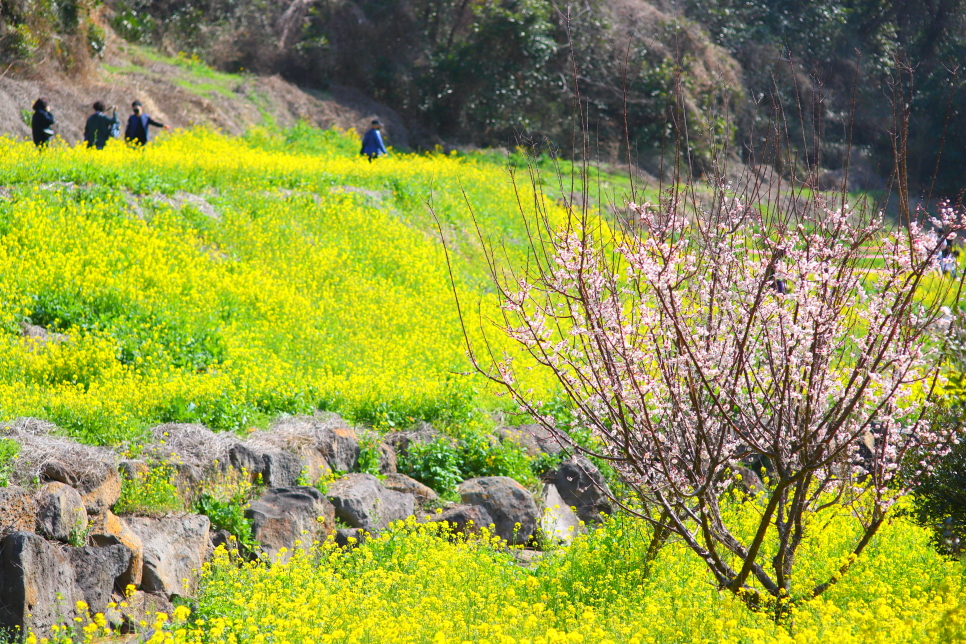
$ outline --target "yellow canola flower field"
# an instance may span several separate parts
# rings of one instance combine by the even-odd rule
[[[280,414],[331,409],[373,424],[459,420],[476,406],[498,404],[480,378],[471,377],[447,269],[429,200],[453,249],[458,292],[475,316],[493,314],[493,297],[486,295],[485,267],[469,209],[485,230],[511,254],[522,253],[525,234],[513,187],[501,167],[439,155],[398,155],[371,163],[358,156],[353,135],[306,129],[293,142],[262,132],[241,140],[202,130],[178,133],[139,151],[114,142],[101,152],[59,145],[40,153],[27,143],[0,138],[0,412],[0,416],[49,418],[83,441],[112,444],[136,438],[148,425],[169,421],[202,422],[217,429],[242,429]],[[536,389],[550,389],[534,375]],[[46,338],[27,330],[46,329]]]
[[[519,565],[513,553],[484,535],[469,540],[448,538],[433,524],[417,524],[412,518],[353,551],[342,550],[329,541],[295,553],[286,563],[236,562],[222,547],[205,569],[194,615],[183,611],[172,623],[162,614],[149,644],[563,644],[854,644],[953,643],[966,639],[966,597],[962,563],[941,560],[927,545],[926,532],[899,519],[885,528],[844,579],[818,599],[797,604],[786,621],[777,625],[767,612],[754,612],[728,592],[718,592],[702,563],[680,544],[671,543],[662,550],[645,575],[648,529],[630,520],[615,520],[589,535],[579,537],[568,549],[550,553],[529,568]],[[850,522],[825,517],[824,533],[845,531]]]

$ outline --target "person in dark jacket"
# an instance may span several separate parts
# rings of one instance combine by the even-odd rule
[[[94,147],[99,150],[103,149],[108,139],[116,135],[119,124],[116,113],[116,105],[110,108],[113,112],[110,118],[105,113],[107,109],[102,101],[96,101],[93,106],[95,113],[88,118],[86,124],[84,138],[87,143],[87,147]]]
[[[33,141],[38,148],[46,146],[48,142],[54,135],[52,128],[55,122],[46,100],[42,98],[38,98],[33,105],[34,112],[32,118],[31,125]]]
[[[168,126],[153,119],[149,116],[143,113],[141,101],[135,100],[132,104],[134,113],[129,117],[125,132],[125,138],[127,142],[139,145],[145,145],[149,139],[149,126],[161,127],[169,130]]]
[[[365,134],[362,143],[361,154],[368,156],[370,162],[375,158],[379,156],[388,154],[380,132],[382,125],[378,119],[374,119],[371,123],[371,127]]]

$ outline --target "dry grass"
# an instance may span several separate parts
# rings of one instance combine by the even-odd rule
[[[77,479],[96,478],[106,467],[117,468],[117,455],[109,449],[81,444],[69,439],[55,435],[58,429],[53,423],[31,417],[20,417],[0,427],[0,437],[11,439],[20,444],[20,452],[14,463],[10,477],[10,483],[22,486],[32,486],[38,483],[44,470],[48,464],[55,462],[65,465]]]

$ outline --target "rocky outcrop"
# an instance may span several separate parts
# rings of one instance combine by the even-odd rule
[[[37,506],[31,494],[25,489],[16,486],[0,487],[0,538],[11,533],[21,531],[33,531],[35,527],[37,514]]]
[[[88,513],[94,514],[107,510],[119,500],[121,491],[121,479],[115,464],[105,461],[81,464],[58,460],[53,460],[46,463],[42,472],[42,480],[61,482],[74,488],[80,493]]]
[[[120,576],[120,586],[130,585],[139,586],[142,579],[144,564],[144,551],[142,539],[133,531],[118,517],[108,510],[101,514],[91,518],[89,536],[90,543],[100,547],[106,547],[119,544],[125,546],[131,551],[132,557],[127,571]]]
[[[118,582],[129,568],[131,560],[131,551],[124,545],[113,545],[106,547],[88,547],[70,548],[68,552],[70,562],[73,569],[77,587],[81,592],[92,613],[102,613],[106,611],[114,591],[123,593],[125,587]]]
[[[555,455],[559,454],[567,444],[566,440],[567,434],[558,430],[557,435],[538,424],[525,424],[527,425],[498,427],[494,433],[504,442],[508,442],[519,445],[532,458],[544,454]]]
[[[32,629],[39,637],[50,636],[50,627],[73,619],[76,601],[83,599],[83,594],[75,583],[75,574],[69,557],[62,549],[35,533],[19,531],[7,535],[0,543],[0,596],[3,600],[0,604],[0,627],[11,630],[18,629],[22,633]]]
[[[598,523],[602,521],[601,513],[612,514],[613,508],[610,498],[610,492],[600,472],[592,462],[583,457],[575,457],[561,463],[549,476],[549,480],[557,489],[563,501],[569,506],[574,507],[577,516],[586,523]]]
[[[193,595],[197,584],[197,577],[209,548],[208,534],[210,525],[208,517],[200,515],[187,515],[180,517],[155,518],[139,517],[126,517],[123,522],[142,540],[144,556],[143,573],[140,586],[143,591],[163,593],[169,597]]]
[[[36,494],[37,513],[36,520],[36,531],[48,538],[64,542],[70,542],[72,537],[78,537],[85,534],[88,526],[88,517],[83,499],[78,491],[65,484],[58,482],[51,482],[44,485]]]
[[[383,487],[375,476],[357,473],[348,475],[329,486],[328,497],[334,506],[336,516],[352,528],[360,528],[368,532],[376,533],[387,528],[391,522],[405,519],[414,513],[414,495],[387,489]]]
[[[324,540],[335,528],[335,511],[333,506],[317,488],[306,486],[271,488],[259,499],[251,503],[245,514],[252,524],[252,538],[259,542],[263,551],[273,559],[285,550],[284,561],[297,546],[298,541],[303,548],[310,547],[315,540]]]
[[[395,473],[385,475],[381,482],[384,487],[391,490],[408,494],[412,494],[419,502],[424,503],[434,501],[439,498],[436,492],[427,486],[412,478],[402,474]]]
[[[474,478],[463,482],[458,489],[463,504],[478,505],[484,508],[493,519],[496,534],[512,545],[524,544],[535,534],[539,515],[537,506],[529,492],[518,482],[508,477],[499,476]]]
[[[484,507],[477,505],[458,505],[448,509],[441,513],[430,515],[425,519],[429,522],[446,522],[451,533],[461,535],[478,534],[482,528],[487,528],[495,523]]]

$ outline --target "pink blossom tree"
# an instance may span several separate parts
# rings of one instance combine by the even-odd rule
[[[774,187],[780,179],[774,175],[771,193],[763,194],[760,181],[744,181],[743,197],[723,182],[663,192],[659,204],[628,203],[621,226],[612,229],[586,208],[568,207],[564,221],[551,214],[539,198],[528,214],[531,253],[526,268],[512,267],[489,254],[492,277],[501,301],[502,319],[481,321],[484,330],[494,324],[554,375],[582,423],[601,440],[593,455],[610,461],[647,510],[627,508],[655,524],[655,534],[674,535],[706,563],[720,588],[735,592],[751,606],[772,606],[780,618],[790,602],[819,595],[844,574],[874,536],[905,489],[899,467],[909,453],[943,449],[926,418],[941,379],[941,344],[933,333],[946,322],[942,305],[954,283],[934,273],[943,242],[961,228],[959,212],[946,206],[934,219],[906,215],[905,225],[888,225],[881,214],[847,204],[843,193],[829,198],[803,184]],[[793,586],[796,558],[813,514],[835,504],[846,505],[861,527],[848,559],[830,578],[803,589]],[[526,412],[567,441],[541,403],[519,383],[514,362],[491,343],[474,347],[467,340],[472,361],[482,373],[505,388]],[[767,477],[755,500],[759,518],[750,532],[728,522],[727,497],[748,464],[766,467]]]

